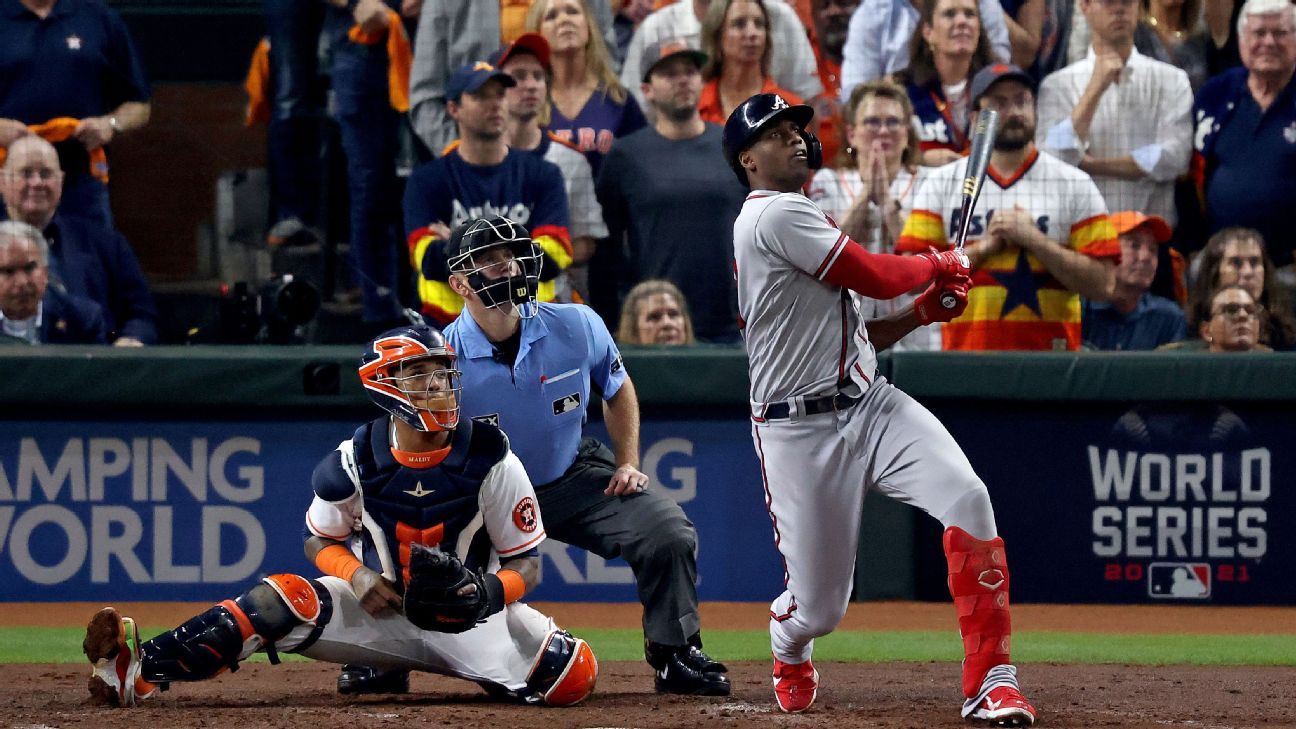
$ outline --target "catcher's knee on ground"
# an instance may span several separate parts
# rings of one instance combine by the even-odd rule
[[[598,664],[593,652],[584,640],[575,638],[563,630],[555,630],[547,637],[536,658],[526,680],[527,688],[549,706],[563,707],[575,705],[593,693],[598,673]]]
[[[300,625],[319,621],[326,603],[321,602],[320,594],[328,594],[310,581],[295,575],[280,574],[268,577],[235,600],[227,600],[188,620],[180,626],[141,645],[143,675],[146,680],[156,683],[204,680],[227,670],[237,670],[239,662],[263,647],[273,650],[274,644]]]

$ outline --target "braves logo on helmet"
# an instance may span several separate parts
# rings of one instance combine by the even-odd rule
[[[426,325],[398,327],[381,334],[370,343],[368,351],[363,355],[358,372],[363,386],[371,400],[388,412],[418,430],[425,432],[451,430],[457,427],[459,416],[459,397],[461,389],[454,351],[440,332]]]
[[[780,118],[789,117],[799,128],[799,132],[806,144],[808,167],[813,170],[822,167],[822,143],[810,130],[810,123],[814,115],[814,108],[803,104],[790,104],[782,96],[772,93],[762,93],[754,95],[735,108],[727,120],[723,132],[723,148],[727,160],[739,179],[745,186],[749,186],[746,172],[739,161],[740,154],[755,143],[764,129]]]

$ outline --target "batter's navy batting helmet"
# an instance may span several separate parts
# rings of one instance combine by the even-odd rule
[[[374,339],[362,357],[358,371],[362,384],[370,398],[383,409],[420,431],[426,432],[452,430],[457,427],[460,410],[459,401],[461,392],[460,373],[456,368],[456,354],[441,332],[427,325],[400,326],[385,332]],[[440,367],[424,364],[428,360],[446,360],[446,366]]]
[[[542,251],[523,226],[505,217],[493,215],[470,220],[455,228],[446,246],[447,263],[451,272],[465,276],[473,290],[487,307],[496,307],[510,303],[516,307],[523,318],[533,317],[537,311],[537,294],[543,258]],[[517,266],[502,270],[500,262],[491,263],[478,260],[487,250],[502,246],[509,250]]]
[[[782,96],[772,93],[761,93],[748,98],[733,111],[726,122],[723,133],[723,146],[727,160],[742,184],[749,186],[746,172],[738,161],[741,153],[755,142],[763,129],[779,118],[788,117],[798,125],[807,147],[807,162],[810,169],[819,169],[822,165],[822,146],[819,140],[808,128],[815,112],[812,107],[804,104],[790,104]]]

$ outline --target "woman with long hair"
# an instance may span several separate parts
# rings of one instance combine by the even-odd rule
[[[1140,0],[1143,26],[1150,30],[1149,40],[1155,51],[1152,56],[1183,69],[1189,78],[1191,87],[1194,92],[1209,78],[1208,61],[1210,34],[1203,21],[1203,0]]]
[[[915,119],[919,123],[923,165],[938,166],[959,158],[970,146],[969,123],[971,111],[970,80],[979,70],[995,61],[981,25],[979,9],[976,0],[922,0],[920,18],[911,41],[909,67],[899,74],[915,110]]]
[[[1236,284],[1222,286],[1212,292],[1209,298],[1203,299],[1194,317],[1197,332],[1208,352],[1245,352],[1270,350],[1261,341],[1266,313],[1264,307],[1255,300],[1244,286]]]
[[[1221,230],[1211,237],[1200,255],[1198,272],[1189,306],[1190,313],[1200,313],[1201,308],[1220,287],[1237,284],[1245,288],[1266,313],[1261,323],[1260,341],[1276,350],[1284,351],[1296,349],[1296,323],[1287,294],[1276,281],[1276,267],[1266,251],[1264,239],[1259,232],[1248,228],[1233,227]],[[1197,322],[1190,322],[1190,330]]]
[[[673,283],[658,278],[639,282],[629,291],[623,305],[616,337],[618,342],[624,345],[686,345],[696,343],[692,322],[684,295]]]
[[[791,104],[803,104],[799,96],[778,86],[771,77],[769,69],[771,50],[770,17],[763,0],[712,0],[702,23],[703,50],[709,59],[703,70],[704,85],[698,105],[700,116],[704,121],[723,125],[732,111],[745,100],[758,93],[778,93]]]
[[[621,83],[614,71],[610,55],[586,0],[536,0],[527,14],[526,30],[540,32],[550,44],[552,76],[549,92],[550,105],[549,130],[585,154],[596,177],[602,160],[615,138],[627,135],[645,126],[646,120],[638,104]]]

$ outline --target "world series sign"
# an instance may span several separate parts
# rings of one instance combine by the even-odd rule
[[[1005,537],[1012,570],[1013,600],[1057,602],[1169,602],[1247,604],[1296,602],[1296,557],[1292,553],[1292,525],[1296,512],[1291,475],[1296,472],[1296,418],[1255,405],[1231,407],[1213,404],[1147,404],[1119,409],[1053,403],[1011,405],[988,412],[953,404],[935,409],[964,447],[991,494],[1001,535]]]

